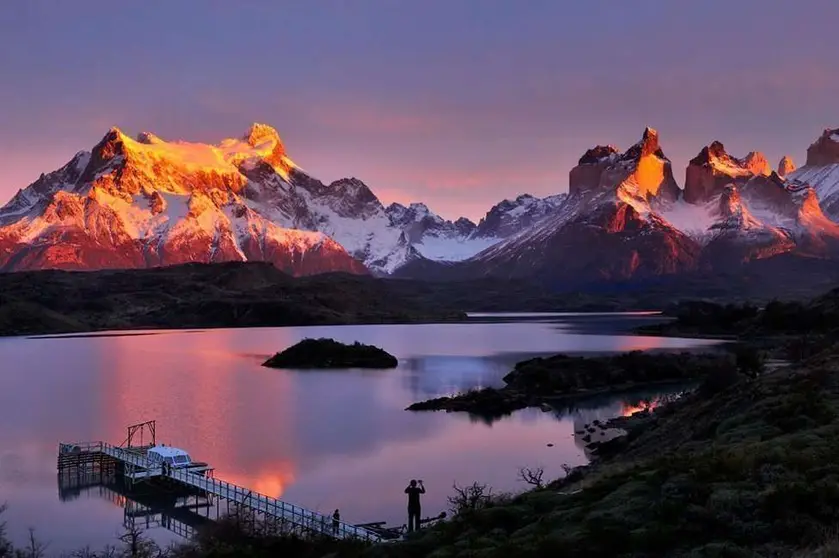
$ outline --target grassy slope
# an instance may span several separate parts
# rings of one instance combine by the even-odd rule
[[[580,556],[745,556],[762,555],[793,556],[796,551],[829,543],[830,530],[839,523],[839,359],[833,354],[814,360],[793,372],[780,371],[756,380],[744,380],[712,396],[700,392],[679,403],[632,434],[621,453],[592,466],[572,482],[556,483],[552,488],[523,494],[508,502],[427,531],[408,543],[370,549],[369,556],[410,558],[424,556]]]

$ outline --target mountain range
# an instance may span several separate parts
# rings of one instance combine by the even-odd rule
[[[839,260],[839,130],[828,129],[808,148],[805,166],[798,168],[785,156],[774,169],[759,151],[737,159],[717,140],[702,148],[686,167],[684,186],[680,187],[654,129],[646,128],[639,141],[624,151],[612,145],[598,145],[586,151],[569,174],[568,191],[541,199],[527,194],[494,205],[477,224],[465,218],[446,221],[422,203],[384,205],[360,179],[350,177],[326,184],[306,173],[288,155],[277,131],[267,125],[255,124],[241,137],[226,139],[215,145],[163,140],[147,132],[132,138],[113,127],[91,150],[78,152],[68,163],[20,190],[0,211],[0,270],[143,268],[191,262],[266,261],[292,275],[340,272],[426,279],[527,278],[565,284],[596,280],[609,281],[722,269],[783,254]]]

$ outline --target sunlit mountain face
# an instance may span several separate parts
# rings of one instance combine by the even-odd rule
[[[164,140],[149,132],[130,137],[117,128],[111,128],[97,145],[18,192],[0,211],[0,270],[136,268],[192,262],[267,261],[294,276],[334,271],[421,278],[456,279],[484,277],[537,278],[554,281],[619,280],[723,269],[785,254],[834,259],[839,250],[839,130],[826,129],[809,148],[806,164],[799,168],[785,156],[774,170],[761,152],[753,151],[741,158],[731,155],[718,140],[706,145],[686,167],[684,189],[679,187],[657,131],[646,127],[639,141],[624,151],[610,144],[591,147],[569,173],[568,192],[541,199],[526,194],[495,204],[477,224],[467,219],[444,220],[423,203],[385,205],[359,178],[345,178],[326,185],[308,174],[289,155],[276,129],[256,123],[242,136],[208,144]]]

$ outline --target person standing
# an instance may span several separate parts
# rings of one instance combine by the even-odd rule
[[[333,532],[336,536],[337,535],[339,531],[340,518],[340,514],[338,509],[336,509],[333,514],[332,517],[333,521],[332,522]]]
[[[419,481],[412,479],[404,491],[408,496],[408,532],[412,532],[420,528],[421,507],[420,496],[426,492],[422,480]]]

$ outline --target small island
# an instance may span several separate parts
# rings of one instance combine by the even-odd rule
[[[381,348],[356,342],[352,344],[346,344],[327,338],[313,339],[307,338],[281,352],[276,354],[262,364],[267,367],[277,368],[318,369],[353,368],[371,368],[380,369],[393,368],[398,365],[398,359]]]

